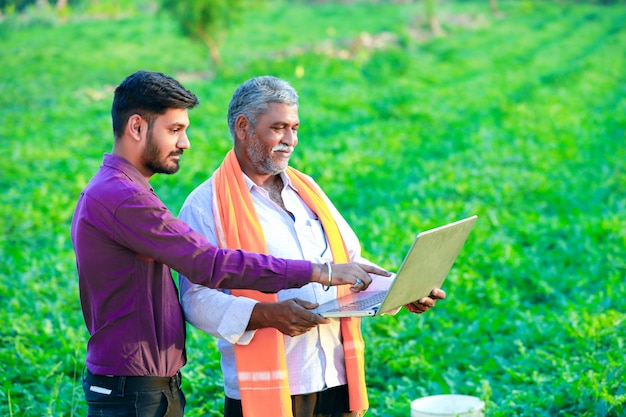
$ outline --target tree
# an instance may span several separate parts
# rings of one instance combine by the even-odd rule
[[[239,20],[245,9],[259,1],[251,0],[190,0],[186,1],[174,0],[161,0],[162,8],[168,12],[177,20],[186,36],[202,42],[207,46],[211,60],[218,66],[222,65],[220,51],[227,33]]]
[[[436,36],[440,36],[444,34],[444,32],[439,23],[436,13],[436,9],[435,0],[425,0],[424,3],[426,16],[428,21],[429,26],[432,32]]]

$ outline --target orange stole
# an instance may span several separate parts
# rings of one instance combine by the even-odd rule
[[[247,345],[235,345],[235,352],[244,417],[286,416],[292,417],[292,413],[283,337],[282,333],[273,328],[258,329],[251,343]],[[267,254],[267,246],[253,202],[234,152],[230,150],[222,164],[214,174],[214,212],[219,246]],[[368,409],[364,367],[364,344],[360,330],[360,318],[340,319],[350,399],[350,410],[361,411]],[[302,173],[288,167],[287,174],[303,200],[318,216],[324,227],[335,264],[349,262],[348,253],[336,223],[318,189]],[[277,302],[276,294],[267,294],[251,290],[232,290],[233,295],[251,298],[264,302]],[[338,288],[338,295],[350,293],[346,285]]]

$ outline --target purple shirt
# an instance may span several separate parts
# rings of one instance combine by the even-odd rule
[[[185,325],[176,287],[171,274],[170,267],[189,278],[193,282],[216,288],[247,288],[270,292],[293,287],[299,287],[309,282],[312,270],[311,262],[305,261],[288,261],[263,255],[217,248],[183,222],[175,218],[155,194],[146,179],[124,158],[105,153],[102,166],[83,191],[79,198],[72,222],[71,235],[76,255],[81,302],[85,322],[90,334],[87,350],[86,367],[94,374],[125,376],[172,376],[185,364]]]

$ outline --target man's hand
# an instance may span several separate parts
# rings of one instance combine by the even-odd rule
[[[329,281],[329,270],[327,264],[313,264],[312,282],[317,282],[325,286],[329,285],[343,285],[347,284],[351,285],[350,290],[353,292],[359,292],[365,290],[373,280],[369,274],[374,274],[384,276],[391,276],[389,272],[374,266],[353,262],[352,263],[336,264],[331,265],[332,274]]]
[[[318,307],[317,303],[308,302],[297,298],[284,301],[273,303],[260,302],[255,305],[248,325],[246,330],[253,330],[263,328],[271,327],[275,328],[284,334],[293,337],[303,334],[320,324],[326,324],[331,321],[311,311],[311,309]]]
[[[443,290],[436,288],[431,292],[430,296],[421,299],[405,306],[408,310],[414,313],[419,314],[427,311],[431,308],[435,306],[436,300],[441,299],[445,299],[446,294]]]

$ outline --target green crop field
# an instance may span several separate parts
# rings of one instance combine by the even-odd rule
[[[183,37],[168,16],[157,12],[145,1],[123,7],[113,0],[107,13],[71,15],[64,23],[46,13],[0,20],[0,301],[0,416],[84,416],[86,412],[80,381],[88,335],[82,319],[69,226],[77,197],[113,144],[109,113],[114,87],[136,69],[150,69],[172,74],[198,95],[202,105],[191,111],[191,150],[185,153],[178,175],[154,177],[152,186],[175,214],[188,193],[213,172],[231,145],[226,122],[227,103],[236,86],[253,75],[272,74],[289,80],[300,93],[300,142],[291,164],[316,178],[360,236],[366,257],[394,271],[417,232],[477,213],[479,220],[445,284],[448,298],[420,317],[404,311],[397,315],[363,320],[370,408],[368,416],[409,417],[411,400],[428,395],[451,393],[474,395],[486,402],[485,416],[626,416],[626,8],[622,2],[607,5],[565,1],[499,1],[502,16],[490,13],[488,0],[449,0],[436,5],[444,36],[429,35],[421,3],[378,1],[331,2],[277,1],[249,11],[227,37],[222,53],[225,67],[216,71],[203,46]],[[188,326],[188,363],[183,369],[188,416],[220,416],[222,405],[222,383],[215,339]]]

